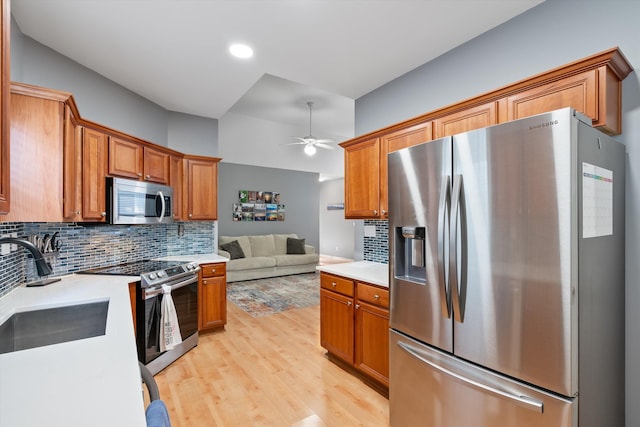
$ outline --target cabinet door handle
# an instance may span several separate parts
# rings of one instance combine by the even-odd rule
[[[147,180],[151,179],[150,178],[150,175],[146,175],[145,178]]]
[[[387,211],[383,209],[382,211],[382,215],[386,215],[387,213]]]
[[[137,175],[138,177],[142,177],[143,174],[140,172],[138,172]]]
[[[374,299],[378,300],[380,297],[378,294],[375,294],[374,297]]]
[[[334,288],[338,285],[334,282],[331,283],[332,287],[334,287]]]
[[[191,218],[193,216],[190,212],[190,214],[188,214],[188,217]]]
[[[106,212],[101,212],[101,214],[99,214],[103,217],[106,217]]]
[[[378,211],[376,210],[374,210],[373,213],[374,215],[378,215]]]
[[[355,307],[355,309],[359,309],[360,308],[360,304],[356,304]]]
[[[351,306],[352,304],[352,302],[351,301],[347,301],[347,306]]]

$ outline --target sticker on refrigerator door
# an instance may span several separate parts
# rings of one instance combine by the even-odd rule
[[[613,171],[583,162],[582,166],[583,168],[582,176],[583,212],[582,218],[583,228],[583,238],[587,238],[605,236],[613,234]]]

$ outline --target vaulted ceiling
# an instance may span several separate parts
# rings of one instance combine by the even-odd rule
[[[543,0],[12,0],[11,11],[22,32],[26,35],[168,110],[220,119],[228,112],[294,125],[308,125],[307,100],[315,102],[313,121],[314,135],[342,140],[353,137],[354,101],[363,95],[539,4]],[[250,59],[237,59],[228,54],[228,45],[239,42],[249,44],[256,54]]]

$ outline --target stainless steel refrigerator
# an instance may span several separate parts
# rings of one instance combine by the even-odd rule
[[[622,145],[585,123],[590,121],[569,108],[416,145],[389,154],[390,329],[390,422],[392,427],[432,426],[441,427],[624,426],[624,213],[625,151]]]

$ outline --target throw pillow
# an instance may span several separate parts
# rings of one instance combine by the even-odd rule
[[[300,239],[291,238],[287,238],[287,254],[305,254],[305,240],[304,238]]]
[[[229,253],[232,261],[234,259],[245,258],[245,255],[238,241],[234,240],[230,242],[219,246],[221,249]]]

